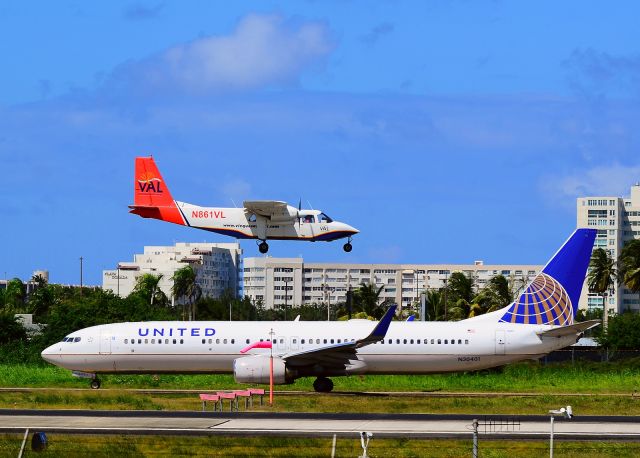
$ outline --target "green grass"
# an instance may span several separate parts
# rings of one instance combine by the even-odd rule
[[[568,393],[630,393],[640,390],[640,361],[635,359],[621,362],[607,363],[578,362],[574,365],[568,363],[543,365],[537,362],[527,362],[510,365],[498,370],[464,373],[427,375],[359,376],[333,378],[336,391],[400,391],[511,392]],[[104,388],[153,388],[176,389],[229,389],[239,387],[231,375],[106,375],[101,377]],[[86,388],[88,380],[72,377],[69,371],[50,365],[13,365],[1,364],[0,369],[0,387],[69,387]],[[313,378],[299,379],[292,385],[277,386],[279,390],[312,390]]]
[[[600,415],[623,411],[625,415],[640,415],[640,397],[603,395],[593,396],[571,396],[543,394],[529,397],[510,396],[480,397],[424,397],[357,395],[348,396],[326,395],[311,396],[307,395],[275,396],[274,406],[268,406],[265,396],[265,405],[261,406],[256,398],[251,411],[353,413],[457,413],[480,412],[484,414],[514,415],[519,414],[541,414],[560,405],[571,404],[576,415]],[[63,389],[41,392],[7,392],[0,395],[0,408],[17,409],[66,409],[196,411],[201,410],[201,402],[196,394],[173,393],[169,394],[146,394],[127,392],[121,390],[71,391]],[[241,402],[242,411],[245,405]]]
[[[27,448],[26,456],[41,456],[67,458],[71,456],[113,457],[167,456],[262,457],[327,457],[331,455],[332,439],[274,438],[260,437],[252,439],[217,436],[199,437],[145,436],[93,436],[48,434],[49,445],[46,452],[38,454]],[[378,439],[374,437],[370,443],[368,453],[373,457],[413,458],[418,457],[453,458],[471,455],[471,440],[424,440]],[[640,443],[592,442],[569,442],[557,441],[554,450],[558,458],[601,457],[632,458],[640,455]],[[481,438],[479,444],[480,455],[489,458],[538,457],[548,455],[548,444],[544,442],[510,441],[485,441]],[[338,438],[336,449],[336,457],[357,457],[362,453],[359,438]],[[23,435],[0,435],[0,456],[17,457]]]

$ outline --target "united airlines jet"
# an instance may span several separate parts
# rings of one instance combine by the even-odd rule
[[[74,332],[41,353],[46,361],[92,378],[91,387],[100,388],[99,373],[233,373],[239,383],[269,383],[271,357],[275,384],[289,384],[302,377],[315,377],[314,388],[320,392],[329,392],[334,387],[330,377],[358,374],[422,374],[479,370],[528,359],[536,359],[550,352],[574,344],[584,331],[598,325],[597,321],[573,323],[594,241],[596,230],[578,228],[513,303],[502,309],[480,316],[455,322],[392,321],[396,306],[390,307],[378,324],[365,320],[326,322],[281,321],[269,322],[200,322],[132,322],[94,326]]]

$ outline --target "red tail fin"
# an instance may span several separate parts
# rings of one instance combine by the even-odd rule
[[[130,213],[139,214],[141,217],[159,219],[177,224],[184,225],[184,220],[173,199],[152,157],[136,157],[135,162],[134,189],[134,205],[130,207]]]

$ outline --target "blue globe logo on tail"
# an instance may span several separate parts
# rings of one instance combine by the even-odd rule
[[[512,323],[531,324],[568,325],[573,324],[573,307],[568,294],[560,283],[545,273],[541,273],[530,283],[526,289],[503,316],[500,321]]]
[[[596,229],[577,229],[529,285],[516,301],[506,308],[505,312],[499,321],[509,323],[548,325],[564,326],[573,324],[580,296],[590,259],[596,234]]]

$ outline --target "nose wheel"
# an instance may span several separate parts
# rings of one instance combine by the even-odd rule
[[[98,389],[101,387],[101,383],[99,379],[97,377],[90,382],[90,387],[93,389]]]
[[[262,241],[258,246],[260,253],[265,254],[268,252],[269,248],[269,247],[266,241]]]
[[[343,248],[345,252],[349,253],[350,252],[352,251],[351,237],[349,237],[348,242],[344,244]]]

